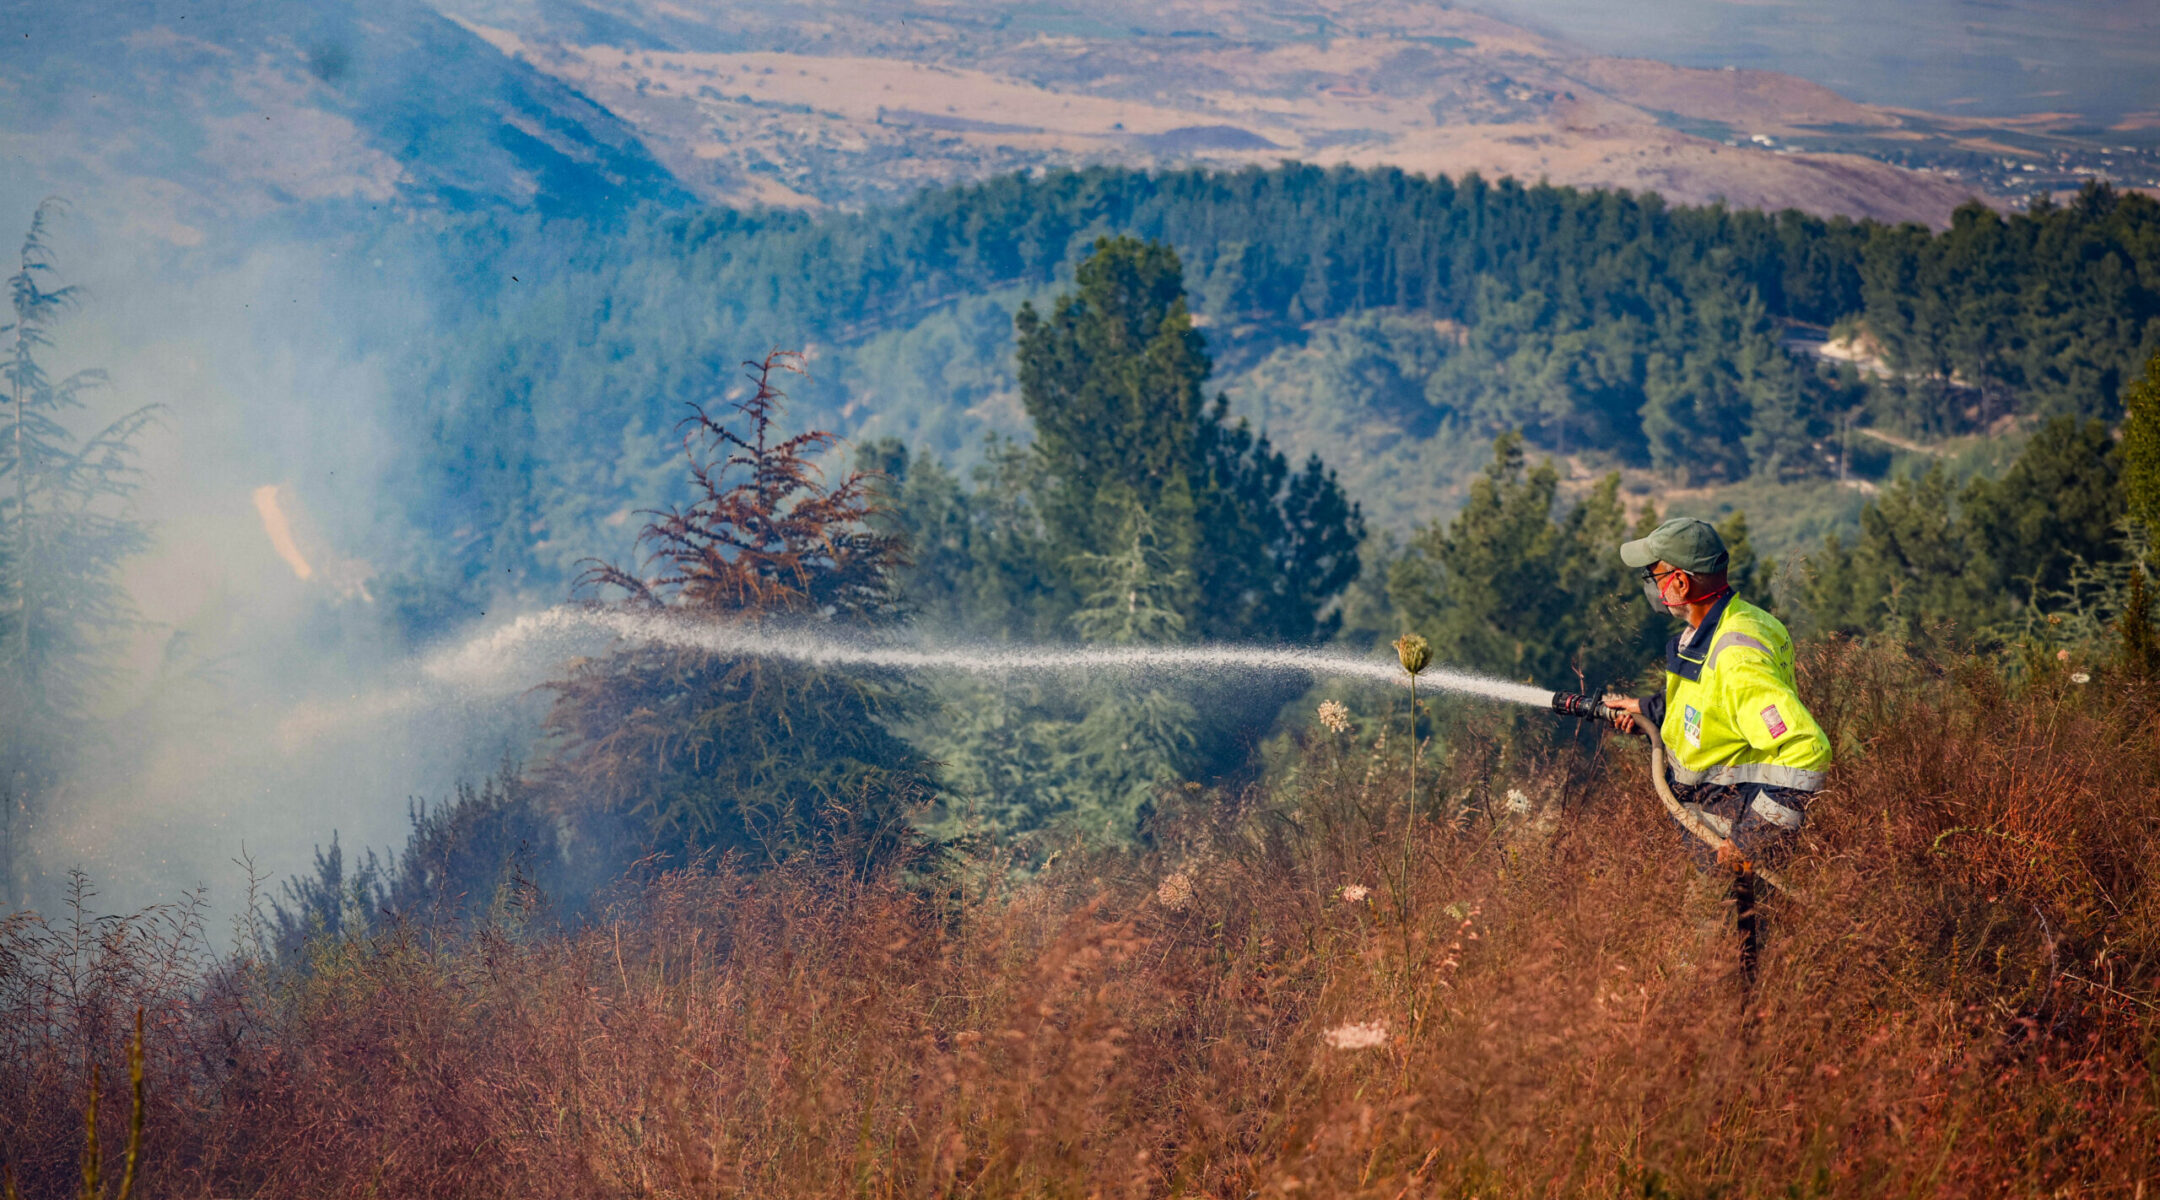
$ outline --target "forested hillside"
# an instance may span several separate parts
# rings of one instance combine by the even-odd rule
[[[1175,247],[1222,387],[1298,455],[1322,449],[1362,500],[1380,485],[1448,504],[1499,431],[1523,429],[1532,447],[1699,485],[1881,472],[1889,453],[1852,427],[1923,440],[2056,414],[2113,419],[2122,387],[2160,337],[2160,203],[2095,187],[2072,203],[2006,216],[1971,205],[1945,233],[1785,214],[1669,207],[1653,196],[1289,166],[1236,173],[1058,172],[927,192],[901,207],[850,216],[721,211],[599,228],[574,224],[400,226],[379,236],[377,252],[413,251],[431,263],[432,337],[405,349],[395,426],[412,437],[390,504],[423,535],[405,546],[414,576],[457,592],[456,578],[556,585],[578,557],[621,542],[623,517],[673,477],[665,435],[689,402],[728,392],[740,358],[776,345],[808,348],[813,381],[799,391],[806,419],[855,437],[889,436],[943,458],[975,461],[984,432],[1024,434],[1012,365],[1012,314],[1022,299],[1043,295],[1097,235],[1128,233]],[[1863,349],[1855,362],[1831,362],[1810,352],[1829,329]]]
[[[206,895],[110,917],[79,870],[54,908],[0,919],[0,1172],[27,1194],[98,1194],[112,1163],[172,1194],[1278,1195],[2133,1194],[2156,1175],[2160,816],[2152,530],[2160,514],[2160,204],[2102,189],[2010,218],[1970,207],[1946,233],[1663,204],[1652,197],[1288,168],[1228,175],[1091,172],[1007,178],[852,217],[725,212],[517,226],[436,215],[355,239],[332,305],[391,380],[389,486],[338,532],[375,561],[334,592],[311,579],[271,485],[254,496],[313,627],[295,661],[339,655],[341,626],[392,642],[397,668],[328,712],[258,688],[289,747],[392,713],[460,730],[461,707],[543,706],[492,780],[414,807],[402,853],[325,851],[272,895],[244,845],[229,952],[205,942]],[[12,278],[0,473],[3,867],[12,904],[56,891],[27,868],[51,818],[80,812],[70,768],[92,755],[157,761],[155,723],[93,702],[136,629],[122,572],[153,534],[136,510],[142,409],[99,428],[59,319],[79,300],[38,211]],[[1717,517],[1736,590],[1790,625],[1797,693],[1830,756],[1776,860],[1688,857],[1642,775],[1664,761],[1553,715],[1549,691],[1644,691],[1676,624],[1615,551],[1676,512]],[[1755,536],[1820,492],[1856,502],[1843,532],[1771,559]],[[335,830],[335,793],[298,788],[290,803]]]

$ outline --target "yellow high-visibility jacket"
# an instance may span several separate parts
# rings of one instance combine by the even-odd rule
[[[1797,695],[1791,639],[1784,626],[1766,611],[1730,595],[1708,613],[1699,628],[1675,637],[1668,646],[1662,712],[1648,714],[1658,720],[1676,783],[1721,785],[1754,783],[1809,792],[1820,790],[1832,756],[1828,738]]]

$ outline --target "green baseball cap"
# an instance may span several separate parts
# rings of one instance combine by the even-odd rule
[[[1700,575],[1714,575],[1727,571],[1729,557],[1725,544],[1715,528],[1706,522],[1691,518],[1672,518],[1662,523],[1647,536],[1621,545],[1620,554],[1624,563],[1631,567],[1647,567],[1662,561],[1677,569]]]

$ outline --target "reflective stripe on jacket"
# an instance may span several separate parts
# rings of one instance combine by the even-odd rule
[[[1708,613],[1700,626],[1669,643],[1662,714],[1656,714],[1672,763],[1672,779],[1679,784],[1735,785],[1752,783],[1811,792],[1819,790],[1832,757],[1828,739],[1797,694],[1791,640],[1783,625],[1764,610],[1730,595]]]

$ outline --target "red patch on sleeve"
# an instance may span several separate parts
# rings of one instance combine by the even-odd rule
[[[1764,708],[1761,713],[1769,732],[1772,737],[1781,737],[1787,732],[1787,727],[1775,704]]]

